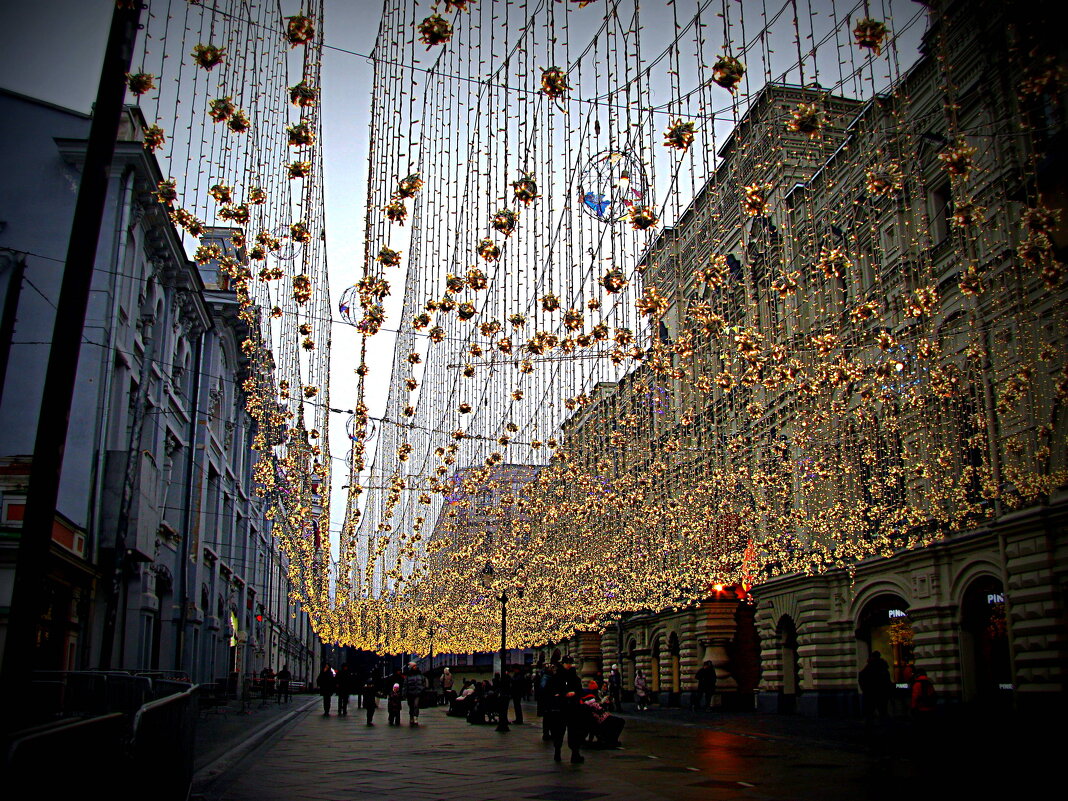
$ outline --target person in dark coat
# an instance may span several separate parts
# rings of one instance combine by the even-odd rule
[[[706,660],[694,676],[697,683],[697,689],[693,696],[693,710],[706,710],[711,707],[716,687],[717,679],[715,668],[710,660]]]
[[[512,700],[514,711],[514,724],[523,725],[524,721],[522,703],[528,692],[528,681],[521,667],[517,666],[514,670],[511,687]]]
[[[888,704],[893,686],[889,665],[881,656],[880,651],[872,651],[864,668],[859,672],[858,679],[862,696],[862,708],[866,724],[871,724],[877,713],[881,721],[886,721],[888,717]]]
[[[542,719],[542,741],[551,741],[552,737],[549,728],[550,718],[548,714],[547,693],[547,688],[551,678],[559,667],[557,663],[552,662],[547,665],[543,663],[537,682],[535,695],[537,703],[537,713]]]
[[[376,686],[372,675],[369,673],[362,687],[361,695],[363,706],[366,712],[366,726],[373,726],[373,719],[376,709],[377,704],[376,699]]]
[[[608,686],[609,708],[613,711],[620,711],[622,708],[622,675],[617,664],[613,664],[608,678]]]
[[[324,663],[323,668],[317,678],[316,683],[321,695],[323,699],[324,716],[330,716],[331,700],[337,688],[337,680],[335,672],[329,663]]]
[[[507,731],[509,708],[512,698],[512,676],[502,668],[502,673],[494,675],[493,684],[494,710],[497,714],[498,724],[498,731]]]
[[[562,661],[562,667],[551,676],[546,688],[546,712],[549,719],[549,728],[554,746],[554,761],[561,761],[561,750],[566,732],[571,755],[571,762],[575,764],[585,762],[580,752],[585,733],[583,722],[585,711],[580,704],[582,689],[581,681],[575,669],[573,657],[565,656]]]
[[[420,699],[423,693],[427,688],[427,681],[415,662],[410,662],[408,668],[408,673],[404,682],[404,693],[408,704],[410,726],[419,726]]]
[[[283,665],[283,667],[278,673],[276,677],[278,700],[279,703],[291,701],[291,695],[290,682],[292,677],[287,665]]]
[[[336,689],[338,700],[338,716],[347,716],[347,712],[349,697],[354,689],[353,683],[354,677],[350,670],[348,664],[343,664],[340,669],[337,676]]]

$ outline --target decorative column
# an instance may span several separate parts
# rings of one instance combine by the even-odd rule
[[[577,662],[578,673],[584,682],[596,678],[597,674],[601,669],[601,651],[602,639],[599,632],[577,632],[573,639],[573,655]]]
[[[619,664],[622,671],[622,663],[620,651],[620,624],[617,624],[603,633],[600,638],[600,662],[606,678],[610,670],[612,664]]]
[[[702,665],[705,661],[711,661],[716,671],[717,681],[716,694],[736,691],[737,683],[731,673],[727,647],[734,639],[736,628],[737,599],[730,593],[722,597],[715,597],[700,604],[695,627],[695,634],[700,648]]]

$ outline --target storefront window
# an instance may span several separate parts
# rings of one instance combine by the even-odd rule
[[[913,659],[913,634],[906,601],[897,596],[885,595],[875,599],[866,606],[859,622],[857,637],[869,646],[868,654],[877,650],[889,664],[893,681],[897,684],[907,687],[911,679]]]
[[[1005,599],[1001,582],[991,577],[984,577],[977,580],[970,585],[964,596],[962,606],[962,628],[965,634],[965,667],[970,673],[971,694],[984,699],[1013,689],[1005,612]]]

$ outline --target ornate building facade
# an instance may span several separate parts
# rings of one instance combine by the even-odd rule
[[[1067,105],[1055,65],[1063,62],[1063,48],[1043,33],[1040,20],[993,3],[932,2],[920,60],[886,90],[863,103],[813,86],[766,85],[721,149],[716,174],[674,226],[663,231],[645,256],[644,282],[664,299],[653,354],[620,384],[599,386],[562,434],[577,459],[600,460],[621,416],[638,417],[651,451],[671,437],[680,474],[715,478],[737,511],[709,522],[710,546],[735,549],[735,568],[718,579],[733,583],[694,608],[623,617],[616,632],[581,634],[542,652],[573,651],[588,675],[619,662],[629,686],[640,667],[668,703],[693,689],[693,673],[704,658],[715,662],[726,704],[818,714],[856,710],[858,672],[873,650],[886,655],[903,693],[916,664],[929,672],[946,701],[1037,708],[1064,697],[1068,647],[1065,620],[1068,431],[1065,315],[1066,171],[1061,149]]]
[[[253,421],[247,413],[241,384],[248,370],[238,344],[246,337],[235,296],[213,262],[199,267],[188,258],[181,238],[153,191],[163,177],[159,165],[139,140],[145,120],[131,107],[120,129],[82,349],[46,586],[47,607],[39,626],[34,667],[67,670],[102,667],[180,672],[199,682],[287,663],[295,679],[312,679],[320,646],[304,611],[291,600],[288,565],[273,539],[272,526],[253,480]],[[5,307],[13,310],[13,334],[6,350],[0,450],[3,541],[0,569],[13,572],[36,428],[38,419],[54,306],[90,119],[83,115],[5,92],[0,97],[5,115],[23,123],[6,131],[0,150],[7,176],[0,197],[6,223],[0,242],[9,269],[4,276]],[[122,578],[115,592],[109,578],[117,569]]]

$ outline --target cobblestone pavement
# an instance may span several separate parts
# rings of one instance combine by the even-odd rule
[[[365,727],[363,714],[354,708],[348,718],[326,717],[313,710],[265,743],[213,787],[210,797],[219,801],[281,801],[285,799],[342,799],[372,797],[402,801],[406,799],[542,799],[546,801],[582,801],[602,799],[691,801],[725,799],[851,799],[917,798],[909,764],[830,747],[651,720],[628,720],[621,750],[587,750],[585,765],[564,763],[553,763],[551,744],[542,741],[539,719],[501,734],[491,726],[472,726],[460,719],[445,717],[443,709],[425,709],[418,728],[386,726],[384,710],[378,711],[374,728]]]

